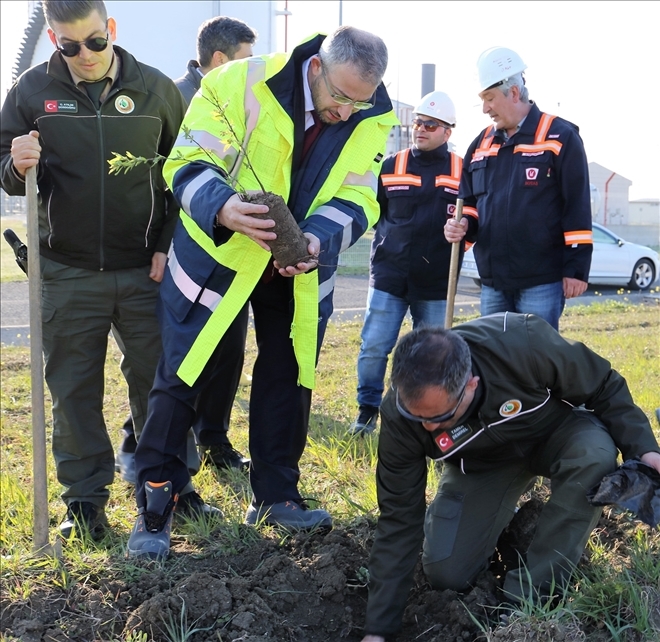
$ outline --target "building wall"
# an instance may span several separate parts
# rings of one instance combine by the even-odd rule
[[[651,199],[647,200],[640,200],[630,201],[629,206],[629,221],[630,225],[660,225],[660,199]]]
[[[607,225],[608,229],[618,236],[626,241],[654,248],[660,247],[660,225]]]
[[[593,216],[594,220],[606,226],[617,225],[627,225],[629,217],[629,189],[632,181],[592,161],[589,165],[590,183],[597,188],[597,199],[592,192]]]

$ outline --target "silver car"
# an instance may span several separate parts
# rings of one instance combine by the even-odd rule
[[[603,226],[597,223],[593,223],[593,234],[594,248],[589,278],[589,284],[595,284],[621,286],[639,290],[646,290],[654,284],[660,273],[660,257],[657,252],[648,247],[625,241]],[[481,282],[472,248],[464,254],[461,272],[461,276],[473,279],[478,286]]]

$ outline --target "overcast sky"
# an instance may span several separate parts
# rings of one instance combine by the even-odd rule
[[[288,7],[293,14],[288,20],[288,48],[315,31],[329,32],[339,24],[340,8],[343,22],[378,33],[387,43],[391,58],[385,80],[392,97],[414,105],[420,99],[422,62],[436,64],[436,88],[447,92],[456,104],[458,124],[451,138],[460,154],[490,121],[483,113],[477,96],[476,61],[481,51],[496,45],[514,48],[528,65],[526,77],[531,96],[543,111],[559,115],[579,125],[588,158],[632,180],[631,199],[660,197],[660,157],[654,124],[656,111],[660,102],[658,27],[660,23],[660,1],[563,2],[559,1],[502,2],[360,1],[355,0],[333,1],[289,0]],[[1,0],[0,21],[2,32],[2,98],[9,86],[12,63],[27,16],[27,2]],[[283,28],[278,48],[284,49]]]

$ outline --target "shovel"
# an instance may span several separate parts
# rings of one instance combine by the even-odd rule
[[[450,267],[448,281],[447,303],[446,308],[445,325],[445,329],[450,329],[453,323],[454,309],[454,303],[457,289],[458,271],[458,261],[460,254],[460,244],[464,241],[460,241],[452,244],[450,260]],[[458,198],[456,202],[456,214],[455,218],[457,222],[461,222],[463,209],[463,199]]]
[[[48,556],[61,558],[61,544],[51,545],[48,540],[49,514],[48,506],[44,393],[41,309],[41,285],[38,225],[36,167],[30,167],[26,173],[27,217],[27,261],[30,266],[28,278],[29,294],[30,330],[32,432],[33,452],[33,553],[38,556]]]

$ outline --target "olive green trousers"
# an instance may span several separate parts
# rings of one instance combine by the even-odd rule
[[[424,570],[434,588],[465,590],[489,564],[499,537],[514,515],[519,499],[538,475],[551,479],[551,494],[540,515],[535,534],[521,568],[507,572],[503,590],[513,600],[547,594],[553,585],[560,587],[567,582],[601,513],[601,509],[590,505],[586,498],[587,491],[616,468],[617,449],[610,435],[600,421],[589,412],[576,409],[527,459],[475,473],[463,474],[456,465],[445,465],[437,494],[427,510],[423,556]]]

